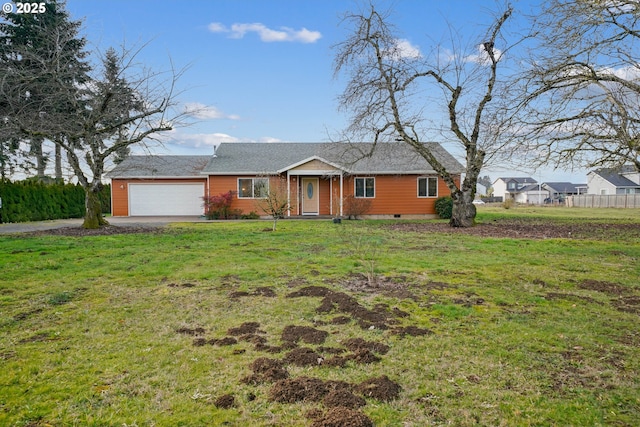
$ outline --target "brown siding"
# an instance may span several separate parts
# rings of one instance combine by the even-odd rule
[[[450,191],[442,179],[438,179],[438,196],[433,198],[418,198],[418,185],[417,178],[426,175],[377,175],[375,179],[375,197],[371,199],[371,210],[366,214],[377,215],[412,215],[435,214],[434,204],[437,197],[450,195]],[[217,195],[231,191],[237,192],[237,178],[253,178],[246,176],[210,176],[209,189],[209,195]],[[320,215],[327,215],[331,214],[331,185],[329,179],[320,178],[319,182],[320,204]],[[256,203],[256,199],[238,199],[236,194],[231,208],[240,209],[243,213],[256,212],[262,215]],[[299,215],[298,196],[298,186],[301,176],[291,176],[291,191],[292,215]],[[354,177],[344,177],[343,195],[346,197],[354,194]],[[337,215],[339,191],[339,177],[333,181],[333,189],[335,196],[335,200],[333,213]],[[358,177],[368,177],[373,175],[362,175]],[[272,182],[277,179],[272,177]],[[456,180],[459,184],[459,176]]]
[[[186,178],[184,179],[112,179],[112,216],[129,216],[128,193],[128,185],[131,183],[184,183],[192,182],[205,183],[206,188],[206,178]]]
[[[112,216],[128,216],[128,182],[125,180],[117,179],[113,179],[111,187],[112,195]]]
[[[330,215],[330,183],[329,179],[319,178],[319,213],[321,215]]]
[[[450,195],[450,192],[446,184],[442,179],[438,178],[438,196],[433,198],[418,198],[418,185],[417,178],[426,175],[380,175],[376,176],[368,175],[361,175],[360,177],[375,177],[375,197],[371,199],[371,208],[367,214],[376,215],[390,215],[399,214],[404,215],[435,214],[435,200],[439,197]],[[355,190],[354,183],[354,177],[349,177],[345,182],[344,195],[353,195]]]

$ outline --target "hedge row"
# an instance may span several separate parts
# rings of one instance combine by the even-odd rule
[[[0,222],[22,222],[83,217],[85,210],[85,193],[83,187],[78,184],[51,184],[27,180],[15,182],[0,181],[0,196],[2,203],[0,210]],[[101,194],[101,201],[104,214],[110,212],[110,185],[106,185]]]

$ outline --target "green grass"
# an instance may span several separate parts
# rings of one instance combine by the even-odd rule
[[[388,403],[369,399],[362,410],[378,426],[471,425],[598,425],[635,426],[640,421],[640,280],[640,243],[634,233],[609,237],[595,225],[627,223],[640,227],[640,210],[601,210],[480,207],[478,222],[526,221],[538,224],[595,223],[593,238],[528,240],[456,234],[389,231],[386,221],[345,221],[341,226],[328,221],[281,221],[276,232],[265,232],[268,222],[254,221],[172,225],[160,233],[90,237],[0,235],[0,426],[213,426],[311,426],[304,414],[321,403],[280,404],[268,400],[271,384],[247,385],[239,380],[251,372],[249,366],[258,357],[282,358],[284,354],[264,354],[245,341],[233,346],[193,346],[193,337],[176,332],[180,328],[205,328],[207,339],[225,337],[228,329],[250,321],[259,322],[270,344],[277,345],[285,325],[315,326],[330,333],[324,346],[335,347],[348,338],[359,337],[391,346],[380,362],[364,365],[349,363],[343,368],[287,366],[292,378],[304,375],[354,383],[385,374],[402,386],[399,399]],[[349,293],[369,310],[379,304],[407,312],[400,325],[428,328],[433,334],[406,338],[381,329],[362,329],[355,321],[342,326],[328,323],[337,313],[317,313],[320,298],[286,298],[287,293],[311,284]],[[379,278],[379,288],[353,288],[354,275],[372,272]],[[275,290],[276,297],[253,296],[230,298],[231,292],[253,292],[262,286]],[[236,407],[220,410],[212,403],[222,394],[234,394]]]

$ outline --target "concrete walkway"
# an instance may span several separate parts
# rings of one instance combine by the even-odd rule
[[[208,222],[205,218],[197,216],[180,216],[178,217],[106,217],[107,221],[112,225],[117,226],[136,226],[159,227],[176,222]],[[69,227],[79,227],[83,224],[83,219],[62,219],[58,220],[40,221],[33,222],[0,224],[0,234],[20,233]]]

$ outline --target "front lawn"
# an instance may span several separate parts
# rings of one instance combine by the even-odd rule
[[[637,425],[640,417],[640,210],[510,209],[479,207],[478,228],[472,233],[442,228],[442,221],[282,221],[274,233],[266,221],[181,224],[141,233],[77,237],[62,233],[0,236],[0,426],[330,426],[337,419],[350,426],[503,425]]]

